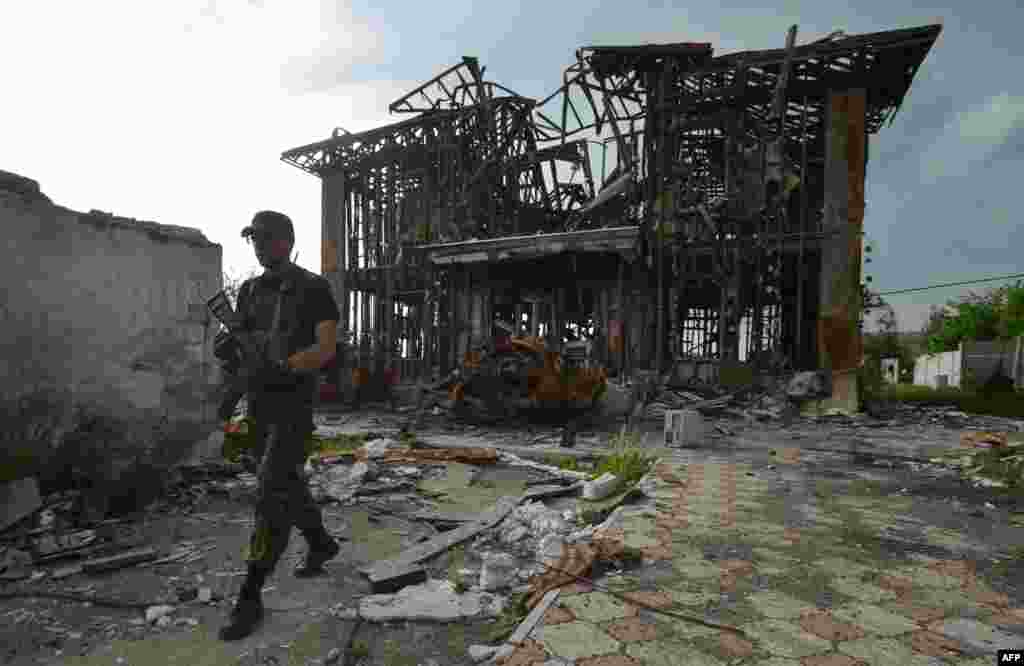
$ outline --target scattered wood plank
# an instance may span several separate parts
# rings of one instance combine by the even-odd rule
[[[573,494],[581,492],[585,482],[577,482],[570,486],[542,487],[532,490],[526,493],[526,500],[535,500],[566,495]]]
[[[113,556],[86,561],[82,564],[83,572],[93,574],[127,567],[157,559],[157,551],[153,548],[144,548],[141,549],[123,552]]]
[[[524,641],[529,635],[558,597],[560,592],[560,588],[556,588],[548,591],[520,624],[505,643],[514,644]]]
[[[471,538],[477,534],[496,525],[502,520],[517,506],[522,502],[525,496],[514,497],[506,496],[499,499],[491,509],[481,514],[475,522],[469,523],[405,550],[396,557],[389,560],[362,567],[359,571],[367,576],[371,576],[380,581],[384,580],[388,575],[395,576],[403,575],[409,568]]]

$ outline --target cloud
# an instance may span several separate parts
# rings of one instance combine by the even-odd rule
[[[921,154],[921,172],[923,183],[932,184],[943,178],[967,175],[973,166],[985,161],[1008,139],[1015,128],[1024,121],[1024,97],[1003,92],[990,98],[975,107],[958,113],[946,126],[938,139]]]

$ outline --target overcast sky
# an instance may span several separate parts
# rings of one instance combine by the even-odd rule
[[[1024,236],[1016,203],[1024,152],[1024,82],[1019,31],[1024,14],[1014,0],[932,3],[903,0],[836,1],[753,3],[701,0],[682,2],[498,2],[455,0],[426,3],[360,0],[328,2],[262,0],[34,2],[7,3],[0,14],[0,62],[5,62],[3,120],[0,124],[0,168],[34,178],[56,203],[78,210],[100,209],[114,214],[197,228],[223,247],[225,271],[238,276],[257,267],[238,232],[257,209],[284,210],[296,222],[298,263],[316,272],[320,267],[320,192],[318,179],[278,160],[282,150],[326,138],[335,126],[358,132],[395,119],[385,112],[390,101],[466,55],[477,56],[491,78],[526,96],[541,98],[555,90],[580,45],[711,40],[718,52],[783,47],[788,26],[799,24],[798,44],[838,29],[858,33],[943,22],[945,29],[922,67],[895,122],[873,137],[868,175],[865,231],[876,247],[869,269],[875,289],[886,290],[1024,272]],[[958,295],[964,290],[953,288],[891,297],[903,329],[919,328],[930,305]]]

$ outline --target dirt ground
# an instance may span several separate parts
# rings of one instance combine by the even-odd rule
[[[486,642],[494,620],[453,623],[408,622],[374,625],[345,615],[371,587],[358,570],[361,565],[390,556],[437,533],[437,529],[407,516],[417,508],[409,494],[371,496],[352,506],[326,505],[323,512],[328,529],[342,540],[343,552],[328,566],[329,574],[317,579],[296,579],[290,572],[306,546],[297,534],[264,594],[268,615],[257,634],[234,645],[217,642],[216,632],[230,608],[243,576],[242,554],[253,518],[247,492],[226,496],[207,492],[195,505],[147,513],[136,522],[135,542],[169,551],[186,542],[210,548],[198,562],[129,567],[103,575],[76,574],[55,581],[52,573],[67,562],[40,569],[51,574],[38,580],[0,584],[0,593],[31,589],[68,591],[139,603],[175,605],[168,627],[145,623],[142,609],[120,609],[53,599],[25,598],[0,600],[0,644],[3,664],[190,664],[387,664],[449,666],[473,663],[466,655],[468,645]],[[918,415],[885,419],[829,419],[762,422],[722,420],[703,445],[682,450],[661,450],[661,422],[644,422],[645,445],[665,458],[690,464],[711,459],[742,460],[782,494],[800,500],[778,511],[800,511],[834,497],[904,497],[905,517],[934,531],[957,531],[954,547],[976,561],[979,575],[1018,606],[1024,605],[1024,562],[1020,531],[1011,522],[1024,508],[1021,497],[967,483],[953,471],[923,462],[936,451],[953,446],[971,419],[936,419]],[[461,470],[439,469],[421,479],[420,488],[447,495],[449,511],[478,511],[501,495],[518,492],[538,478],[527,471],[495,467],[482,469],[470,484]],[[449,423],[444,417],[430,417],[416,431],[426,441],[454,438],[494,446],[558,453],[558,430],[549,426],[475,427]],[[324,417],[332,432],[395,432],[406,417],[392,412],[367,410]],[[898,558],[913,550],[927,555],[936,549],[934,540],[901,538],[878,544],[880,556]],[[615,424],[580,434],[575,456],[599,455]],[[430,577],[447,578],[455,556],[471,568],[476,554],[448,551],[427,563]],[[213,592],[209,602],[188,599],[204,587]],[[779,465],[781,458],[798,450],[799,465]],[[1016,422],[1003,421],[1004,429],[1016,429]]]

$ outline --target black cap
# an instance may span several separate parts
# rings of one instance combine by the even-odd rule
[[[293,225],[289,217],[276,211],[260,211],[254,215],[251,224],[243,229],[241,233],[242,237],[248,237],[258,233],[264,233],[277,238],[286,238],[294,242],[294,230]]]

